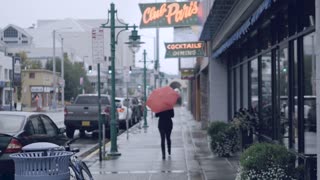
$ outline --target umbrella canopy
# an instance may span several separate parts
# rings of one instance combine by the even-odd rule
[[[177,99],[179,98],[179,94],[170,87],[169,86],[165,86],[165,87],[158,88],[152,91],[147,100],[146,104],[152,111],[156,113],[167,110],[172,109],[176,103]]]

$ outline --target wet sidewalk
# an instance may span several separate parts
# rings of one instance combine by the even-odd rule
[[[93,153],[84,159],[93,175],[96,180],[147,180],[234,180],[236,175],[238,160],[237,158],[222,158],[214,156],[209,149],[206,131],[200,129],[200,123],[195,121],[190,113],[183,107],[177,107],[175,110],[175,116],[173,119],[173,129],[171,137],[172,145],[172,152],[171,156],[167,156],[165,160],[162,159],[160,144],[160,136],[157,127],[158,119],[148,116],[148,128],[143,128],[143,122],[132,127],[129,131],[129,138],[125,132],[117,138],[118,151],[122,155],[116,158],[108,158],[99,163],[98,152]],[[110,142],[106,146],[106,150],[110,151]]]

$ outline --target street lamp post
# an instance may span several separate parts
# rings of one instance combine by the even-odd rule
[[[111,146],[109,156],[117,156],[122,155],[118,152],[117,145],[117,131],[116,126],[117,124],[115,110],[116,112],[115,103],[115,50],[116,42],[117,44],[115,30],[116,28],[120,28],[122,29],[117,35],[118,38],[119,33],[125,30],[128,30],[128,28],[133,28],[134,30],[138,27],[136,25],[132,26],[127,25],[129,24],[124,24],[119,21],[122,25],[116,26],[115,23],[115,14],[117,13],[117,9],[116,11],[114,3],[110,3],[110,9],[108,12],[108,16],[110,15],[110,19],[108,17],[108,21],[110,20],[110,24],[111,25],[107,26],[108,22],[100,27],[105,28],[110,28],[110,38],[111,44],[110,42],[111,52],[111,89],[111,121],[110,125],[111,135]],[[137,39],[131,39],[135,41],[140,41],[140,36],[134,36],[133,34],[132,38],[136,38]]]
[[[145,101],[144,106],[144,126],[142,127],[146,128],[148,127],[147,120],[146,121],[147,114],[147,110],[146,105],[147,95],[146,91],[147,87],[146,78],[146,70],[147,72],[146,64],[147,62],[151,62],[151,63],[154,61],[148,61],[146,60],[146,56],[147,54],[145,48],[143,53],[144,61],[143,59],[144,67],[144,79],[143,77],[144,81],[144,103]]]
[[[144,106],[144,126],[142,127],[146,128],[148,127],[146,119],[147,112],[146,105],[146,96],[147,98],[146,93],[146,54],[147,54],[145,49],[143,53],[144,57],[144,103],[145,101]]]

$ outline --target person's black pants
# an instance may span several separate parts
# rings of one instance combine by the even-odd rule
[[[162,156],[165,157],[165,140],[167,140],[168,152],[170,155],[171,153],[171,140],[170,135],[171,137],[172,128],[159,128],[159,130],[161,138],[161,142]]]

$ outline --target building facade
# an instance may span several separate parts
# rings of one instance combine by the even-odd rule
[[[21,80],[22,84],[21,94],[22,94],[21,98],[22,108],[26,107],[29,108],[36,108],[38,105],[35,99],[37,95],[41,101],[41,105],[42,109],[47,109],[51,108],[53,100],[53,88],[54,90],[53,83],[54,75],[52,71],[50,71],[42,69],[29,69],[25,70],[22,70],[22,76]],[[57,92],[57,103],[59,98],[58,95],[61,93]],[[55,74],[58,76],[55,78],[59,79],[59,74]]]
[[[12,58],[7,56],[2,52],[0,52],[0,105],[2,109],[10,109],[10,103],[12,103],[11,99],[11,95],[13,90],[10,85],[12,77],[11,75],[12,71]]]
[[[16,25],[10,24],[2,29],[0,31],[0,42],[6,47],[2,50],[8,55],[10,56],[20,52],[25,52],[28,58],[32,60],[39,60],[44,66],[48,60],[53,60],[53,53],[56,57],[61,59],[63,52],[67,54],[71,62],[78,62],[83,63],[84,69],[88,71],[88,67],[92,65],[92,73],[87,73],[87,75],[91,77],[89,79],[94,87],[97,87],[97,63],[92,59],[93,55],[92,36],[92,30],[99,27],[105,23],[105,19],[69,19],[39,20],[36,25],[28,28],[22,28]],[[116,54],[116,59],[115,64],[116,68],[120,69],[124,66],[133,66],[134,61],[132,53],[128,46],[125,42],[129,41],[130,31],[120,33],[117,37]],[[102,75],[101,80],[103,87],[107,86],[106,74],[111,64],[109,60],[110,48],[110,29],[103,29],[104,34],[103,39],[104,45],[103,49],[105,61],[100,63]],[[116,80],[121,81],[121,78]]]
[[[251,0],[247,1],[235,0],[228,1],[220,0],[211,1],[203,0],[205,21],[199,40],[205,41],[210,45],[209,64],[206,68],[200,68],[201,62],[196,66],[198,77],[191,83],[197,94],[190,100],[201,107],[193,111],[195,115],[201,114],[201,108],[208,108],[210,121],[222,120],[227,122],[232,120],[234,114],[241,108],[252,108],[257,111],[262,129],[260,137],[263,141],[274,142],[282,144],[295,153],[297,157],[297,164],[303,165],[306,179],[316,179],[317,143],[317,72],[316,50],[320,47],[316,46],[316,29],[315,0]],[[203,106],[201,102],[201,93],[209,91],[209,106]],[[208,88],[200,89],[206,81],[205,74],[208,74]]]

